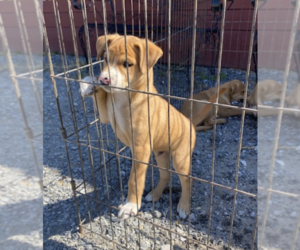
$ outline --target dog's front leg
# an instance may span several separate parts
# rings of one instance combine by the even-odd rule
[[[135,159],[138,161],[133,161],[131,171],[130,177],[128,183],[128,194],[126,203],[122,206],[118,214],[119,217],[125,219],[131,216],[136,215],[141,206],[142,196],[144,190],[146,174],[148,165],[143,163],[149,163],[150,153],[150,147],[151,146],[147,145],[143,147],[134,147],[134,154],[132,150],[131,151],[133,156],[135,154]]]
[[[94,105],[96,106],[97,104],[97,109],[99,113],[100,122],[105,124],[109,122],[109,118],[107,110],[107,92],[101,88],[98,88],[96,94],[92,96]]]

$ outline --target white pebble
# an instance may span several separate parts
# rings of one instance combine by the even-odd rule
[[[240,161],[242,164],[243,165],[246,167],[247,165],[246,161],[241,159],[240,160]]]

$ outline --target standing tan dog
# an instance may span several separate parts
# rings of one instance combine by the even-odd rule
[[[168,128],[168,102],[159,96],[149,95],[149,114],[148,107],[147,94],[129,91],[131,100],[131,111],[132,123],[130,119],[130,108],[127,88],[142,91],[147,91],[147,72],[146,49],[146,40],[127,35],[126,41],[127,45],[127,61],[125,49],[125,37],[116,34],[107,36],[108,53],[104,53],[105,64],[99,79],[101,85],[95,88],[95,93],[101,123],[110,123],[119,139],[130,148],[134,159],[128,184],[128,194],[126,203],[121,207],[118,216],[124,218],[135,215],[141,206],[142,196],[144,189],[148,160],[153,149],[160,172],[160,180],[157,186],[146,197],[147,201],[158,201],[169,180],[169,155],[171,154],[175,171],[183,175],[179,176],[182,188],[182,194],[177,209],[181,218],[186,218],[190,208],[190,195],[191,181],[185,175],[189,175],[191,164],[191,155],[195,145],[196,136],[193,125],[190,135],[190,121],[172,106],[170,106],[170,153],[169,149]],[[158,93],[153,84],[153,67],[163,54],[162,50],[152,42],[148,41],[148,66],[149,92]],[[97,57],[99,60],[105,49],[105,35],[97,39]],[[93,88],[84,86],[81,90],[83,96],[91,95]],[[149,126],[148,117],[151,121]]]
[[[227,120],[218,118],[219,117],[225,118],[228,117],[242,114],[242,109],[233,109],[222,107],[218,108],[217,118],[214,114],[214,110],[211,108],[207,115],[203,116],[203,110],[206,104],[195,102],[193,102],[192,121],[196,127],[196,131],[207,130],[213,128],[214,120],[216,120],[216,124],[224,124]],[[243,83],[238,80],[233,80],[231,81],[220,85],[219,99],[218,103],[224,104],[231,105],[231,102],[243,100],[245,87]],[[218,87],[214,87],[207,90],[198,93],[193,96],[193,99],[199,100],[212,101],[211,99],[216,93]],[[185,101],[182,106],[181,111],[186,117],[190,118],[190,102]],[[199,114],[201,115],[201,119],[199,119]]]

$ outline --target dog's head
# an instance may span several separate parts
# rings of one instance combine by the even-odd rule
[[[126,36],[126,48],[125,45],[125,37],[114,33],[113,35],[101,36],[97,40],[96,46],[97,52],[97,60],[103,55],[104,59],[104,66],[99,78],[103,88],[108,91],[110,91],[108,85],[123,88],[137,88],[137,85],[145,83],[147,78],[147,72],[150,72],[157,61],[163,54],[162,50],[152,42],[148,40],[148,58],[146,51],[146,40],[131,36]],[[147,60],[148,62],[148,71],[147,68]],[[106,43],[107,45],[107,52],[106,49]],[[115,91],[119,91],[116,88]],[[127,59],[126,56],[126,51],[127,53]]]
[[[228,86],[226,86],[229,92],[230,100],[231,102],[238,101],[243,101],[244,98],[245,86],[241,81],[237,80],[233,80],[229,82],[228,81]]]

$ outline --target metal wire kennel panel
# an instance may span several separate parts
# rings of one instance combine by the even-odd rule
[[[235,78],[243,80],[247,88],[253,88],[255,81],[253,54],[255,40],[257,7],[245,0],[238,3],[224,0],[222,4],[212,6],[211,1],[83,1],[79,4],[75,1],[44,1],[44,36],[45,48],[59,116],[61,133],[64,141],[77,214],[80,233],[96,246],[111,249],[158,249],[164,246],[176,249],[221,249],[233,247],[237,249],[256,249],[256,121],[244,115],[233,120],[231,124],[234,128],[214,126],[212,131],[198,134],[196,147],[192,156],[192,172],[187,176],[192,183],[190,215],[187,220],[179,220],[176,209],[180,194],[180,184],[175,169],[168,170],[171,180],[160,201],[156,203],[144,203],[138,215],[123,221],[116,218],[118,206],[125,201],[128,187],[127,183],[129,176],[132,162],[140,162],[132,157],[129,149],[118,140],[110,125],[101,125],[91,99],[83,99],[79,92],[79,83],[86,74],[98,76],[104,60],[95,61],[95,41],[98,36],[116,32],[125,36],[130,34],[152,40],[164,50],[164,56],[154,68],[154,83],[158,90],[159,94],[144,92],[145,95],[158,95],[166,99],[178,109],[183,100],[197,101],[192,99],[192,94]],[[158,167],[154,159],[150,156],[145,194],[153,188],[159,179]],[[223,69],[223,64],[230,64],[232,58],[236,58],[236,69]],[[249,25],[247,36],[239,35],[242,23]],[[232,108],[247,110],[245,100],[242,107],[233,106]],[[58,48],[58,54],[50,52],[50,47]],[[248,19],[237,10],[240,8],[247,13]],[[251,173],[245,168],[247,160],[251,168]],[[216,102],[213,107],[227,106]],[[229,141],[224,148],[225,139]],[[236,3],[237,9],[231,9]],[[132,92],[137,90],[127,89]]]
[[[28,163],[30,167],[21,170],[38,177],[41,189],[42,191],[42,175],[41,171],[42,163],[42,130],[43,114],[42,105],[43,107],[41,90],[42,88],[42,60],[41,51],[34,50],[31,42],[38,46],[41,42],[43,38],[41,17],[42,17],[41,7],[38,1],[26,1],[25,5],[29,3],[33,5],[29,8],[26,8],[21,1],[16,0],[14,1],[1,1],[0,6],[4,11],[0,13],[0,40],[3,53],[3,72],[7,71],[14,88],[15,95],[15,100],[10,101],[17,101],[23,121],[20,125],[24,130],[24,134],[26,135],[32,155],[32,160]],[[35,22],[35,25],[29,28],[28,22]],[[14,22],[15,26],[11,24],[10,18],[14,18]],[[12,134],[7,134],[7,140],[11,139]],[[18,42],[13,42],[13,36]],[[12,35],[11,29],[14,29],[14,34]]]
[[[296,94],[299,83],[299,20],[300,0],[283,3],[280,1],[272,1],[264,2],[259,11],[258,27],[259,37],[258,41],[259,61],[258,80],[271,79],[283,84],[280,99],[277,103],[265,103],[259,107],[258,114],[263,111],[274,112],[276,115],[272,117],[259,117],[258,122],[258,186],[259,190],[258,195],[258,229],[257,234],[259,246],[263,249],[299,249],[300,244],[299,233],[299,206],[300,202],[299,195],[299,187],[298,183],[299,177],[299,169],[294,167],[299,165],[299,153],[300,137],[298,136],[299,128],[299,105],[289,106],[287,104],[291,99],[291,93]],[[299,93],[296,98],[299,100]]]

